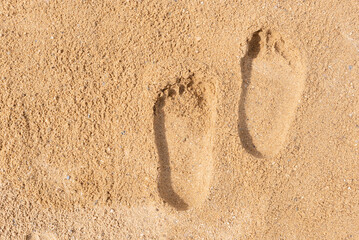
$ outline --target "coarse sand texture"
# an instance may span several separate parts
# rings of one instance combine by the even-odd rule
[[[0,0],[0,240],[125,240],[166,239],[241,240],[359,240],[359,0],[132,0]]]

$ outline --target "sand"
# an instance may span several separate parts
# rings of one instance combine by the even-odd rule
[[[355,0],[225,1],[145,0],[109,1],[58,1],[54,0],[20,1],[4,0],[0,5],[0,239],[54,240],[65,239],[359,239],[359,2]]]

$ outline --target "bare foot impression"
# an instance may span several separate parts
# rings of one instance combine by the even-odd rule
[[[186,210],[192,207],[200,205],[207,197],[212,174],[213,162],[212,157],[213,127],[215,119],[215,89],[213,84],[207,80],[193,74],[186,78],[178,78],[175,84],[169,85],[160,92],[154,107],[154,123],[155,139],[159,157],[160,164],[158,185],[159,193],[163,200],[178,210]]]
[[[254,33],[248,43],[248,49],[241,61],[242,89],[242,93],[239,106],[239,134],[242,144],[247,151],[257,157],[271,157],[278,153],[285,141],[290,126],[294,118],[297,106],[303,91],[306,75],[306,67],[300,52],[296,46],[289,40],[283,37],[278,32],[267,29],[263,29]]]

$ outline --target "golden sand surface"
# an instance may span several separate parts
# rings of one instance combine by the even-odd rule
[[[33,0],[2,0],[0,4],[0,239],[52,240],[69,239],[347,239],[359,239],[359,2],[355,0],[277,0],[273,1],[237,0]]]

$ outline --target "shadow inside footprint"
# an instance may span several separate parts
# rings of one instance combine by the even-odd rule
[[[176,192],[174,191],[171,180],[171,172],[169,154],[168,145],[166,136],[165,123],[165,115],[163,109],[165,105],[165,101],[164,97],[159,97],[155,105],[154,110],[154,119],[153,123],[154,125],[155,141],[159,158],[159,171],[158,188],[161,198],[165,200],[169,204],[179,210],[183,211],[188,209],[188,204],[184,202]]]
[[[251,39],[248,43],[248,47],[247,51],[245,55],[241,60],[241,70],[242,82],[241,89],[242,91],[239,104],[239,122],[238,126],[239,136],[242,144],[246,151],[256,157],[261,158],[264,156],[257,150],[255,145],[254,145],[252,137],[249,132],[247,121],[248,117],[245,110],[245,102],[250,84],[252,71],[252,65],[253,61],[258,55],[260,51],[260,44],[261,38],[259,34],[262,30],[254,32]]]

